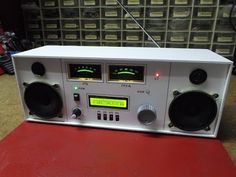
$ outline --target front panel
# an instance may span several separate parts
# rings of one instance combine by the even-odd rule
[[[68,66],[72,64],[80,64],[81,67],[88,68],[93,64],[85,60],[80,60],[76,61],[72,60],[62,60],[63,72],[63,76],[67,106],[67,113],[68,121],[76,124],[92,126],[107,127],[119,129],[148,130],[156,131],[158,129],[163,129],[166,109],[166,99],[168,87],[170,67],[170,63],[156,62],[136,63],[138,62],[119,62],[105,61],[95,64],[100,66],[103,72],[100,80],[91,79],[90,75],[82,81],[80,78],[74,79],[76,78],[71,79],[68,73],[70,73]],[[137,118],[139,106],[140,107],[147,104],[153,106],[156,113],[156,119],[150,125],[146,125],[140,122]],[[78,119],[71,118],[73,109],[77,107],[81,108],[82,114]],[[79,95],[80,99],[78,102],[74,100],[75,93]],[[89,103],[91,99],[96,101],[93,104]],[[126,106],[116,106],[119,104],[126,104]],[[109,78],[112,74],[115,79]],[[90,72],[85,70],[81,72]],[[134,77],[136,73],[138,77]]]
[[[220,121],[231,68],[230,64],[204,62],[186,62],[178,61],[148,60],[144,59],[140,60],[118,59],[107,58],[103,59],[87,58],[69,58],[49,57],[26,57],[14,58],[14,62],[18,84],[26,118],[27,120],[40,122],[95,127],[128,130],[199,136],[212,137],[216,137]]]

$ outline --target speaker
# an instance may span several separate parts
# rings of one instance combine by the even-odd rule
[[[209,50],[201,49],[183,49],[120,47],[46,46],[16,54],[13,58],[20,95],[25,115],[26,120],[37,122],[103,128],[171,134],[192,136],[209,137],[216,137],[220,123],[225,99],[232,69],[232,62]]]

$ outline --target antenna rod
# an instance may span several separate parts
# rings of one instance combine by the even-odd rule
[[[150,34],[146,31],[146,29],[142,27],[143,26],[139,24],[139,23],[135,18],[125,7],[119,0],[116,0],[119,5],[124,9],[122,10],[126,10],[125,11],[134,21],[143,31],[148,37],[149,38],[150,38],[153,43],[159,48],[160,48],[160,47]]]

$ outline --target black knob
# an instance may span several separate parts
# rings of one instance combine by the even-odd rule
[[[207,78],[207,74],[206,71],[205,71],[202,69],[194,69],[196,70],[192,71],[189,77],[190,82],[197,85],[201,84],[205,82]]]
[[[34,74],[39,76],[43,76],[44,75],[46,71],[44,65],[42,63],[38,62],[34,62],[31,67],[31,69],[33,73]]]
[[[80,108],[74,108],[72,112],[71,118],[76,119],[74,118],[79,118],[77,117],[81,116],[82,112]]]

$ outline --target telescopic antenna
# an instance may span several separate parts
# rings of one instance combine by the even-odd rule
[[[146,30],[136,19],[125,7],[119,0],[116,0],[117,2],[122,8],[132,19],[142,30],[148,37],[149,38],[150,38],[152,42],[156,45],[156,47],[160,48],[160,46],[158,44],[153,38]]]

